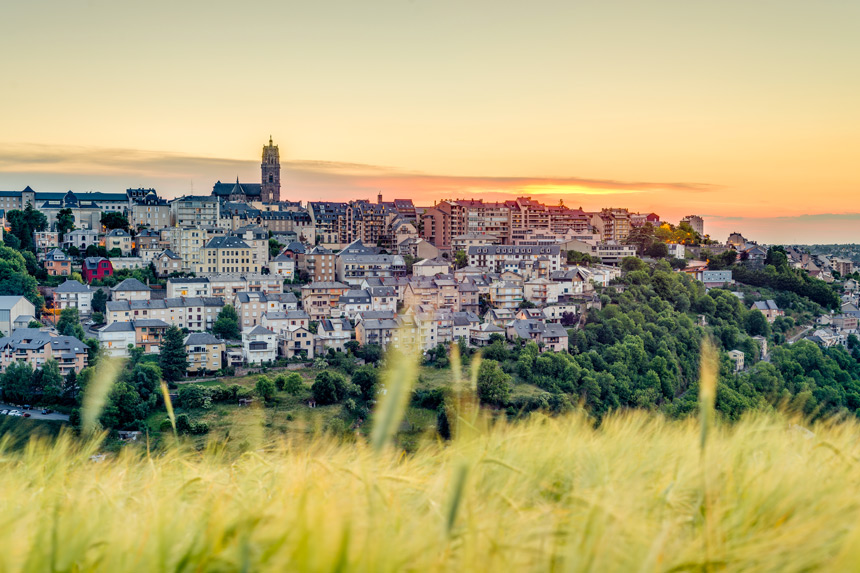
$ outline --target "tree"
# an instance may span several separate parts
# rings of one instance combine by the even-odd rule
[[[624,272],[630,272],[642,270],[646,270],[648,266],[645,262],[640,259],[636,257],[624,257],[621,262],[621,267]]]
[[[95,311],[97,312],[93,312],[91,318],[95,324],[102,324],[105,322],[105,318],[103,313],[101,312]]]
[[[255,385],[255,390],[258,396],[259,396],[266,401],[270,401],[275,396],[276,390],[275,384],[271,379],[266,376],[260,376]]]
[[[661,242],[654,242],[649,246],[645,249],[644,254],[650,257],[657,258],[664,258],[668,256],[668,247],[665,243]]]
[[[56,404],[61,396],[63,388],[63,378],[60,372],[58,363],[55,359],[51,358],[46,360],[41,369],[40,378],[40,383],[42,390],[42,399],[44,403],[51,404]]]
[[[241,336],[238,314],[233,305],[225,305],[220,312],[213,326],[213,333],[222,339],[233,340],[239,339]]]
[[[92,306],[94,311],[102,313],[106,312],[106,304],[108,296],[102,288],[97,288],[93,295],[92,302]]]
[[[36,313],[40,313],[44,305],[44,299],[39,293],[37,280],[28,273],[25,258],[21,253],[7,246],[1,246],[0,251],[0,295],[22,295],[35,306]]]
[[[477,382],[477,391],[479,399],[482,403],[499,407],[504,406],[508,401],[510,397],[512,389],[511,384],[511,377],[502,370],[498,362],[491,360],[484,360],[479,367]]]
[[[178,394],[179,404],[182,408],[189,409],[193,409],[202,408],[206,402],[207,392],[206,388],[197,384],[183,384],[180,388]]]
[[[58,240],[62,242],[66,233],[69,231],[74,230],[75,226],[75,220],[73,212],[71,208],[63,208],[58,213],[56,217],[56,229],[59,234]]]
[[[73,336],[83,341],[85,333],[80,323],[80,319],[78,309],[70,307],[62,310],[61,314],[56,326],[59,333],[65,336]]]
[[[364,366],[357,369],[352,376],[352,382],[359,387],[365,400],[373,399],[378,381],[378,374],[377,369],[371,366]]]
[[[320,404],[324,405],[337,403],[345,397],[347,384],[346,378],[341,374],[324,371],[317,374],[315,381],[311,388],[315,400]]]
[[[416,258],[409,254],[403,255],[407,275],[412,275],[413,271],[413,266],[416,261]]]
[[[297,373],[293,372],[285,378],[282,389],[292,395],[297,395],[303,391],[305,387],[302,377]]]
[[[180,329],[173,324],[166,332],[161,347],[159,358],[159,365],[161,368],[164,379],[171,382],[178,380],[185,376],[187,369],[187,355],[183,339],[183,335]]]
[[[36,320],[30,320],[28,324],[27,328],[42,328],[44,325],[40,322]]]
[[[367,364],[376,364],[381,360],[383,353],[382,347],[379,345],[373,344],[369,344],[361,347],[360,351],[357,355],[358,357],[363,359]]]
[[[100,221],[103,226],[109,231],[115,229],[122,229],[128,231],[129,229],[129,224],[127,216],[118,212],[103,212]]]
[[[460,269],[466,267],[468,264],[468,257],[465,251],[461,250],[457,250],[454,256],[454,260],[456,269]]]
[[[747,313],[745,323],[745,330],[752,336],[768,336],[770,333],[770,327],[764,315],[758,310],[754,310]]]
[[[2,385],[4,398],[7,402],[20,403],[29,402],[32,397],[32,381],[34,376],[34,372],[32,366],[26,362],[15,361],[7,367],[5,372],[2,376]]]
[[[22,250],[26,250],[35,251],[35,246],[33,233],[37,231],[44,231],[47,227],[47,218],[43,213],[33,208],[32,204],[28,204],[24,210],[12,210],[7,213],[7,222],[9,225],[10,233],[18,239]]]

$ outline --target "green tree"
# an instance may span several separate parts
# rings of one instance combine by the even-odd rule
[[[275,396],[276,390],[275,384],[271,379],[266,376],[260,376],[255,385],[255,390],[258,396],[259,396],[266,401],[270,401]]]
[[[323,371],[316,375],[315,381],[311,388],[314,398],[319,404],[324,405],[337,403],[346,396],[347,382],[345,377],[338,373]]]
[[[178,395],[178,401],[182,408],[189,409],[196,409],[201,408],[205,405],[207,396],[207,389],[204,387],[197,384],[184,384],[179,388]]]
[[[65,336],[73,336],[83,341],[85,333],[80,323],[79,313],[77,308],[66,308],[61,311],[60,318],[57,323],[56,327],[59,333]]]
[[[32,397],[32,383],[34,376],[34,372],[32,366],[26,362],[15,361],[8,366],[2,377],[3,396],[6,401],[16,403],[22,403],[29,402]]]
[[[650,257],[657,258],[664,258],[668,256],[668,247],[665,243],[661,242],[654,242],[649,246],[645,249],[644,254]]]
[[[764,315],[758,310],[753,310],[747,313],[745,321],[745,328],[748,334],[752,336],[769,336],[770,332],[770,327]]]
[[[58,213],[56,217],[56,229],[59,234],[59,241],[62,242],[66,233],[75,229],[75,220],[73,212],[71,208],[63,208]]]
[[[239,316],[233,305],[225,305],[220,312],[213,326],[213,333],[220,338],[228,340],[235,340],[241,338],[241,333],[239,325]]]
[[[292,395],[297,395],[303,391],[305,387],[302,377],[298,373],[292,372],[284,379],[283,390]]]
[[[468,257],[465,251],[461,250],[455,251],[454,260],[456,269],[460,269],[466,267],[468,264]]]
[[[115,212],[103,212],[100,221],[103,226],[109,231],[115,229],[122,229],[128,231],[129,229],[129,224],[127,216],[121,213]]]
[[[355,371],[352,377],[352,382],[358,386],[361,390],[362,395],[366,401],[367,400],[371,399],[375,396],[376,387],[378,383],[378,372],[376,368],[368,365],[369,366],[362,366]]]
[[[0,295],[22,295],[33,304],[38,315],[44,306],[44,300],[39,292],[36,278],[29,274],[24,256],[20,252],[3,245],[0,249]]]
[[[97,288],[93,294],[92,303],[93,311],[102,313],[106,312],[106,304],[108,296],[101,288]]]
[[[477,382],[477,393],[479,398],[482,403],[500,407],[506,405],[509,400],[512,391],[511,382],[511,377],[502,370],[498,362],[491,360],[486,360],[481,362],[478,373]]]
[[[26,250],[35,251],[35,246],[33,233],[37,231],[44,231],[47,227],[47,219],[45,215],[39,211],[33,208],[32,204],[28,204],[25,209],[8,211],[6,219],[10,229],[10,233],[18,239],[21,250]]]
[[[160,349],[159,362],[164,379],[170,382],[178,380],[185,376],[187,369],[187,355],[183,340],[183,334],[179,328],[173,325],[166,332]]]
[[[56,404],[59,400],[62,394],[64,381],[59,369],[59,365],[55,359],[49,358],[43,365],[41,369],[40,379],[40,383],[42,390],[42,401],[48,404]]]

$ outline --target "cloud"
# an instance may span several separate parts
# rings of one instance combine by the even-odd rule
[[[479,193],[490,198],[508,197],[512,195],[530,195],[557,198],[598,195],[625,195],[672,191],[686,193],[699,193],[717,190],[719,186],[704,183],[629,181],[572,177],[467,176],[411,172],[387,166],[320,160],[282,160],[282,192],[291,193],[295,198],[339,200],[360,197],[382,191],[388,196],[411,197],[420,202],[455,197],[464,197]],[[0,173],[37,174],[41,176],[69,174],[90,175],[95,179],[120,175],[148,178],[168,187],[161,192],[171,197],[179,181],[179,187],[187,188],[189,178],[198,181],[198,185],[230,180],[237,176],[246,181],[258,177],[259,164],[251,161],[193,156],[169,152],[67,146],[59,147],[33,144],[9,145],[0,144]]]

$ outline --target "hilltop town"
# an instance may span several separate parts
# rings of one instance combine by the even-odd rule
[[[501,202],[454,198],[423,207],[408,199],[337,202],[282,201],[279,149],[271,139],[262,151],[260,183],[214,183],[211,194],[162,199],[155,189],[128,189],[125,193],[0,191],[0,219],[9,267],[0,304],[0,367],[4,372],[29,364],[30,371],[5,376],[6,401],[73,405],[81,385],[75,379],[101,356],[131,358],[133,364],[159,364],[160,375],[173,384],[217,377],[222,385],[255,371],[286,367],[302,371],[310,383],[314,370],[356,361],[344,370],[352,375],[357,364],[375,364],[387,350],[420,351],[431,364],[457,342],[465,353],[488,346],[533,344],[538,353],[575,353],[588,324],[645,269],[668,270],[707,294],[712,288],[732,294],[743,316],[759,311],[767,324],[748,329],[749,340],[736,339],[724,349],[736,374],[768,358],[768,346],[807,339],[822,347],[852,348],[858,325],[857,274],[850,259],[796,247],[767,246],[733,232],[723,244],[710,239],[702,216],[691,215],[673,223],[654,213],[637,213],[614,207],[588,211],[521,197]],[[116,424],[121,429],[135,428],[134,417]],[[708,326],[708,311],[696,315],[700,326]],[[15,267],[11,252],[24,260]],[[15,376],[43,382],[16,382]],[[689,302],[681,312],[696,312]]]

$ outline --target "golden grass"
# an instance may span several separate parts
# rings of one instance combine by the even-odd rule
[[[155,453],[131,446],[99,462],[90,458],[100,447],[98,439],[82,440],[65,434],[55,441],[34,440],[23,450],[12,450],[6,437],[0,441],[3,480],[0,484],[0,569],[7,571],[231,571],[235,570],[502,571],[794,571],[854,569],[860,557],[859,426],[855,421],[802,428],[784,415],[753,415],[730,427],[708,418],[706,448],[699,420],[675,422],[642,411],[608,416],[597,430],[583,415],[553,419],[538,415],[516,425],[491,419],[473,407],[468,380],[456,398],[461,416],[453,442],[442,444],[429,436],[416,453],[407,456],[384,443],[403,407],[393,402],[385,428],[371,438],[347,442],[323,435],[264,443],[252,441],[244,455],[231,456],[222,441],[196,452],[181,441]]]

